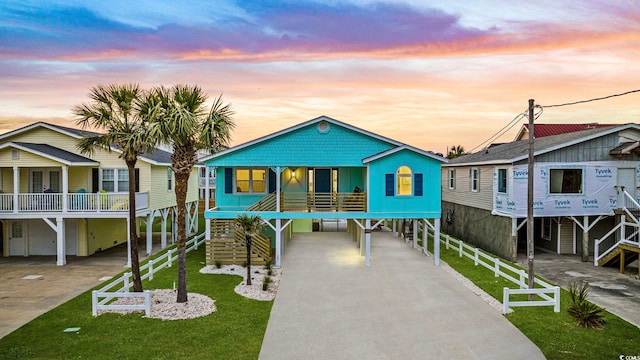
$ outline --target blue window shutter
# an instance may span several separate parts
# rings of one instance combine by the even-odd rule
[[[273,170],[269,169],[269,175],[268,180],[269,178],[268,191],[270,193],[272,193],[276,191],[276,174]]]
[[[414,176],[414,196],[423,196],[423,174],[417,172]]]
[[[386,191],[386,196],[394,196],[395,191],[394,190],[394,174],[387,174],[385,175]]]
[[[224,168],[225,181],[225,185],[224,189],[226,194],[230,194],[233,193],[233,169],[231,168]]]

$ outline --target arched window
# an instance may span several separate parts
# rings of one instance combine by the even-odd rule
[[[402,166],[398,168],[396,173],[397,195],[412,195],[412,172],[410,168],[406,166]]]

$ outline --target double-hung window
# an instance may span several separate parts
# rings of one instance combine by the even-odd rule
[[[235,172],[235,176],[236,190],[237,193],[265,193],[266,189],[266,184],[267,168],[237,168]]]
[[[479,180],[480,182],[479,176],[479,172],[478,168],[474,168],[470,169],[470,179],[471,191],[474,192],[478,192],[479,190]]]
[[[453,190],[456,186],[456,169],[449,169],[448,174],[448,188]]]

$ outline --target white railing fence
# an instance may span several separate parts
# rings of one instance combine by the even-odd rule
[[[528,289],[528,275],[526,271],[515,267],[503,261],[499,257],[494,257],[482,251],[478,247],[471,246],[446,234],[441,234],[440,241],[447,250],[457,251],[460,257],[466,257],[474,261],[475,266],[481,265],[494,273],[495,277],[502,277],[512,282],[518,286],[518,289],[512,289],[505,287],[503,293],[503,314],[508,313],[509,307],[526,306],[553,306],[555,312],[560,312],[560,287],[552,285],[540,279],[535,278],[534,282],[537,287],[533,289]],[[521,301],[510,301],[510,295],[532,294],[537,295],[541,299]],[[433,230],[428,228],[429,235],[433,236]]]
[[[145,315],[149,317],[150,311],[150,293],[147,291],[141,293],[129,292],[133,286],[132,281],[132,272],[126,272],[121,276],[98,290],[92,291],[92,312],[93,316],[97,316],[100,310],[145,310]],[[148,279],[153,281],[153,274],[167,267],[171,267],[173,262],[177,260],[177,248],[171,248],[160,256],[150,260],[140,267],[141,279],[144,280]],[[141,297],[145,298],[145,305],[109,305],[114,299],[126,297]],[[198,248],[205,243],[205,232],[187,241],[186,248],[187,253]]]
[[[608,232],[598,239],[594,240],[594,266],[599,266],[599,262],[615,250],[620,244],[624,244],[636,247],[640,247],[640,237],[637,235],[640,234],[640,221],[637,217],[637,212],[640,208],[640,205],[632,195],[627,192],[623,186],[616,186],[616,190],[623,200],[622,205],[618,204],[624,212],[620,217],[620,222]]]

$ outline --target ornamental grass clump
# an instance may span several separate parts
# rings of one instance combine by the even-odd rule
[[[262,289],[263,291],[267,291],[271,282],[271,277],[267,276],[263,279]]]
[[[578,326],[593,329],[602,329],[605,325],[603,309],[592,303],[587,300],[589,293],[589,286],[587,282],[580,283],[571,283],[569,287],[569,291],[572,304],[569,306],[568,311],[571,316],[576,320]]]

